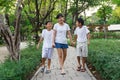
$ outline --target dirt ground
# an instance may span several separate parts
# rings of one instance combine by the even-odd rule
[[[8,58],[6,57],[10,54],[9,53],[6,46],[2,46],[1,48],[0,46],[0,63],[4,61],[6,59],[4,58]],[[20,47],[20,49],[23,49],[27,47],[27,43],[25,42],[21,42]]]

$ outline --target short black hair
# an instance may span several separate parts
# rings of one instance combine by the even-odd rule
[[[84,25],[84,20],[82,18],[78,18],[77,21],[83,25]]]
[[[62,13],[60,13],[56,16],[56,20],[57,19],[61,17],[64,17]]]
[[[53,21],[48,21],[44,24],[46,25],[50,22],[51,22]]]

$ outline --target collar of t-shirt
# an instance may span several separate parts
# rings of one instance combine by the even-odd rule
[[[78,26],[79,29],[83,28],[85,26],[80,27]]]

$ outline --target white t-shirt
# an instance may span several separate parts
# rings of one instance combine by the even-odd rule
[[[71,30],[70,29],[69,25],[65,23],[63,23],[65,24],[61,26],[59,23],[57,23],[55,24],[53,29],[56,30],[56,36],[55,41],[56,43],[67,44],[67,31]]]
[[[52,48],[52,40],[53,34],[53,30],[47,31],[49,30],[45,29],[42,31],[42,38],[44,39],[43,42],[43,48]]]
[[[77,27],[75,30],[74,35],[77,35],[77,42],[86,42],[87,40],[87,34],[90,32],[86,26],[82,26],[84,27],[79,28],[81,27]]]

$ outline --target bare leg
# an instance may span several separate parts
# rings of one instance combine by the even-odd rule
[[[83,57],[82,60],[83,67],[82,72],[86,71],[85,70],[85,69],[86,57]]]
[[[78,66],[79,68],[81,66],[80,61],[80,56],[77,56]]]
[[[63,66],[64,64],[64,63],[66,59],[67,53],[67,49],[63,49]]]
[[[45,67],[45,64],[46,58],[42,58],[42,67]]]
[[[80,57],[81,56],[77,56],[78,66],[77,67],[77,71],[80,71],[81,69]]]
[[[42,62],[41,73],[43,73],[45,68],[45,64],[46,58],[42,58]]]
[[[58,48],[60,49],[57,49],[58,55],[59,60],[60,68],[62,68],[62,53],[63,55],[62,49]]]
[[[64,63],[66,59],[67,53],[67,49],[63,49],[63,53],[62,62],[62,72],[60,73],[64,73]]]
[[[51,63],[51,59],[48,59],[48,70],[50,70]]]

